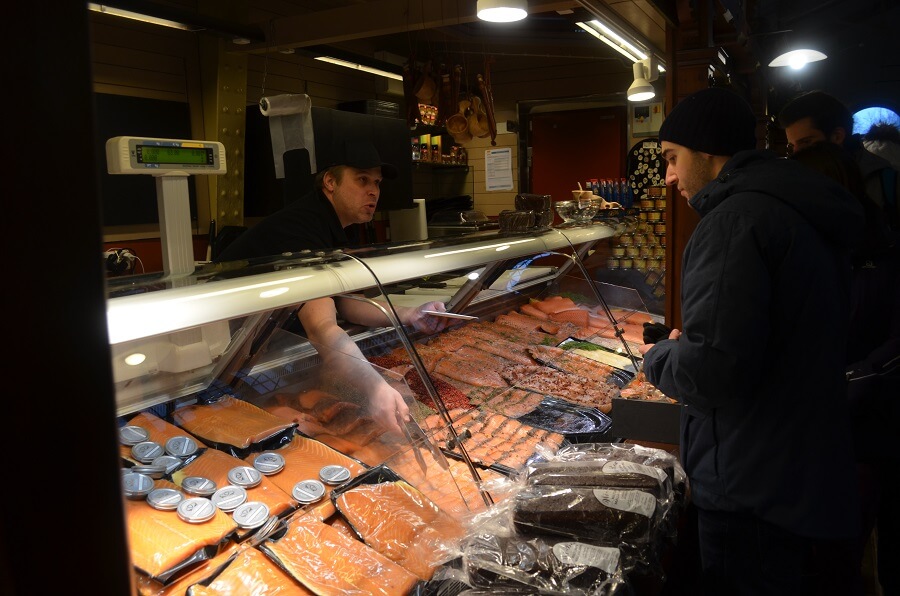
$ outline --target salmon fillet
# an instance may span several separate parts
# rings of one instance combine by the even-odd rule
[[[183,521],[173,511],[161,511],[153,508],[144,500],[125,500],[125,509],[128,543],[133,565],[150,576],[155,578],[174,568],[201,549],[211,546],[224,547],[225,540],[237,529],[237,525],[229,514],[217,509],[213,518],[207,522],[196,524]],[[154,484],[156,488],[179,488],[167,480],[157,480]]]
[[[228,542],[220,554],[202,562],[185,574],[179,575],[178,579],[165,584],[141,573],[135,573],[135,582],[139,596],[184,596],[188,588],[215,573],[233,557],[241,548],[237,543]]]
[[[268,595],[309,596],[314,594],[271,561],[260,551],[254,548],[247,548],[239,553],[216,578],[206,586],[199,584],[191,586],[191,596],[251,595],[262,594]]]
[[[218,489],[231,484],[228,478],[228,473],[231,469],[239,466],[252,465],[253,459],[257,454],[251,456],[245,461],[218,450],[208,449],[200,456],[183,468],[173,473],[173,478],[178,485],[185,477],[194,476],[199,476],[207,478],[215,482]],[[258,486],[246,488],[248,501],[259,501],[267,505],[271,515],[280,516],[296,508],[297,504],[289,493],[275,485],[268,476],[263,476]]]
[[[415,576],[362,542],[351,538],[341,531],[328,525],[308,514],[291,520],[284,536],[277,541],[265,543],[261,548],[278,561],[291,575],[319,596],[336,596],[381,594],[387,596],[403,595],[409,593],[418,580]]]
[[[351,478],[355,477],[367,469],[363,464],[351,458],[316,440],[296,435],[289,444],[275,451],[285,458],[285,467],[280,473],[265,477],[287,494],[291,494],[295,484],[300,481],[319,478],[319,470],[326,465],[340,465],[350,470]],[[326,510],[324,517],[330,516],[333,511],[333,506],[327,502],[331,488],[326,484],[326,493],[323,499]],[[331,512],[326,511],[330,508]]]
[[[226,395],[216,402],[206,405],[192,405],[176,410],[172,417],[179,427],[188,431],[208,444],[221,444],[244,448],[294,427],[294,425],[250,403]]]
[[[451,557],[451,553],[458,549],[458,542],[464,532],[462,524],[452,518],[442,511],[421,492],[404,481],[397,481],[374,484],[361,484],[340,494],[336,500],[338,508],[352,526],[369,546],[389,559],[397,563],[426,582],[433,576],[435,568]]]
[[[128,424],[141,427],[148,431],[149,435],[148,440],[156,442],[160,445],[164,446],[169,439],[180,436],[191,436],[184,430],[149,412],[141,412],[129,420]],[[131,451],[132,447],[128,445],[120,445],[120,454],[123,458],[136,463],[141,463],[134,459]],[[202,442],[197,440],[199,446]]]

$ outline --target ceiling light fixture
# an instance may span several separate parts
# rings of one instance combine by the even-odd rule
[[[479,19],[491,22],[512,22],[524,19],[527,15],[527,0],[477,0],[477,15]]]
[[[404,80],[401,74],[391,72],[367,66],[357,63],[340,59],[327,56],[318,56],[314,59],[321,61],[360,71],[400,81]]]
[[[798,70],[804,67],[807,63],[823,60],[827,58],[825,54],[817,50],[805,49],[797,49],[780,54],[767,65],[770,67],[783,67],[788,66],[794,69]]]
[[[626,38],[626,36],[615,31],[608,25],[596,19],[586,22],[576,22],[577,25],[631,61],[636,62],[648,58],[648,53],[643,49],[643,45],[635,40]],[[665,72],[663,65],[657,61],[655,67],[660,72]]]
[[[179,22],[143,14],[110,6],[102,4],[92,3],[88,2],[88,8],[92,11],[102,13],[167,27],[188,31],[196,31],[198,28]]]
[[[627,91],[627,100],[635,102],[648,100],[655,97],[655,91],[651,82],[657,80],[658,76],[658,70],[653,56],[636,62],[633,65],[634,81]]]

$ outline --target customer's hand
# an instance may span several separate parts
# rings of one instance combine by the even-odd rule
[[[638,346],[638,351],[643,355],[645,354],[656,345],[656,341],[652,343],[646,343],[642,345]],[[673,329],[669,331],[667,339],[678,340],[681,335],[681,331],[677,329]],[[647,341],[646,330],[644,340]],[[645,329],[647,324],[645,322]],[[659,339],[663,339],[661,336]]]

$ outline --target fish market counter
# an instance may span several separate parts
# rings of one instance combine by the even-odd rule
[[[292,593],[416,593],[439,588],[448,594],[504,586],[577,593],[625,593],[632,575],[652,575],[659,570],[659,548],[672,534],[671,515],[681,507],[685,480],[676,459],[664,450],[624,444],[613,433],[616,401],[642,393],[636,348],[642,322],[653,318],[625,287],[609,293],[585,264],[596,244],[616,234],[615,225],[599,224],[510,234],[496,231],[327,253],[305,251],[276,258],[204,266],[179,279],[144,275],[110,280],[107,315],[112,353],[129,552],[141,594],[214,594],[289,588]],[[306,301],[327,297],[363,301],[381,309],[392,325],[368,329],[341,322],[363,356],[308,341],[294,313]],[[382,382],[400,393],[412,417],[397,433],[381,427],[370,408],[368,392]],[[437,300],[447,305],[447,328],[426,335],[400,323],[397,309]],[[508,558],[512,551],[537,553],[531,568]]]

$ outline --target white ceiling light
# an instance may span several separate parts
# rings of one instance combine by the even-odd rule
[[[479,19],[492,22],[512,22],[524,19],[527,15],[527,0],[477,0],[477,15]]]
[[[795,69],[801,69],[808,63],[822,60],[828,58],[825,54],[816,50],[808,49],[798,49],[786,52],[778,56],[769,63],[768,67],[782,67],[789,66]]]
[[[340,59],[327,56],[318,56],[314,58],[317,60],[344,67],[400,81],[404,80],[401,74],[391,72]]]
[[[627,91],[627,100],[635,102],[648,100],[655,97],[655,91],[651,82],[657,80],[658,76],[658,70],[653,56],[636,62],[633,65],[634,81]]]
[[[627,39],[624,34],[620,34],[616,32],[608,25],[596,19],[586,22],[576,22],[577,25],[631,61],[634,62],[648,58],[648,54],[642,48],[643,45],[635,40]],[[655,68],[660,72],[666,72],[663,66],[657,59]]]

